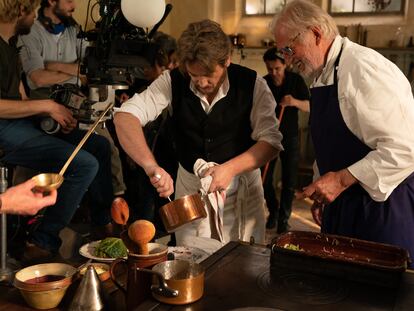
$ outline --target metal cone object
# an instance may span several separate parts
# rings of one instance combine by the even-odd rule
[[[102,290],[102,286],[96,271],[92,265],[88,265],[87,269],[76,292],[68,311],[98,311],[104,309],[104,304],[102,299],[103,295]]]

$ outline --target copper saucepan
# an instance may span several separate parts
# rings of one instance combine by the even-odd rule
[[[150,270],[144,269],[140,269],[155,275],[151,289],[153,297],[159,301],[168,304],[179,305],[191,303],[197,301],[203,296],[204,288],[204,278],[205,270],[200,264],[193,262],[182,260],[169,260],[157,264]]]
[[[187,195],[182,197],[174,200],[162,206],[159,211],[162,220],[165,227],[168,233],[174,232],[178,228],[185,224],[189,223],[198,219],[205,218],[207,217],[207,215],[202,198],[200,193],[195,193],[197,194]]]

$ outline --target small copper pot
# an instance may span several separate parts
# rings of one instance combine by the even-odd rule
[[[164,225],[168,233],[174,232],[178,228],[182,226],[195,220],[208,217],[207,215],[202,198],[200,193],[195,193],[197,194],[187,195],[170,202],[164,205],[160,209],[160,215]]]
[[[151,288],[153,297],[159,301],[164,303],[176,305],[188,304],[197,301],[203,296],[204,288],[204,280],[205,270],[200,264],[193,262],[182,260],[171,260],[156,264],[151,270],[145,269],[139,269],[154,274],[153,284]]]

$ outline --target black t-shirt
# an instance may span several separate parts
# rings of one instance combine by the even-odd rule
[[[0,37],[0,98],[5,99],[21,99],[21,96],[19,90],[21,71],[21,63],[20,63],[18,50],[16,47],[17,37],[13,37],[9,40],[9,44]]]
[[[303,78],[299,75],[295,73],[289,71],[285,71],[285,80],[281,86],[276,86],[273,81],[270,75],[264,76],[264,80],[265,79],[276,100],[277,104],[276,111],[276,116],[279,117],[281,108],[279,104],[285,95],[290,95],[299,100],[309,100],[310,97],[309,90]],[[298,136],[298,108],[294,107],[286,107],[283,116],[282,121],[279,128],[284,137]]]

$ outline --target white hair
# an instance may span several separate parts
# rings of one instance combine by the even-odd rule
[[[339,34],[337,26],[333,18],[324,10],[310,1],[304,0],[295,0],[290,2],[278,13],[274,17],[271,23],[271,27],[272,33],[276,33],[276,29],[281,26],[290,34],[298,33],[315,26],[319,28],[324,36],[329,39],[334,39],[335,36]]]

